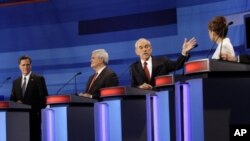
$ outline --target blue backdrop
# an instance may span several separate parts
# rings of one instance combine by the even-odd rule
[[[85,90],[85,84],[88,78],[93,72],[89,66],[90,55],[92,50],[102,48],[106,49],[110,55],[110,61],[109,66],[117,72],[121,85],[129,85],[130,81],[128,68],[130,64],[138,59],[134,52],[134,43],[138,38],[143,37],[150,39],[153,45],[153,55],[158,56],[165,55],[173,59],[177,57],[181,50],[183,41],[185,37],[190,38],[194,36],[198,39],[199,48],[194,49],[191,53],[191,60],[201,58],[205,58],[212,44],[209,39],[208,35],[207,24],[214,16],[222,15],[234,23],[229,30],[229,35],[237,53],[247,52],[245,45],[245,34],[244,15],[249,14],[250,4],[249,0],[146,0],[111,0],[107,1],[99,0],[50,0],[42,2],[4,6],[0,6],[0,57],[2,61],[0,68],[0,80],[1,84],[7,77],[13,78],[0,87],[0,95],[4,95],[7,100],[9,97],[13,80],[20,75],[17,61],[20,56],[25,54],[31,56],[33,60],[32,67],[33,71],[45,76],[49,94],[52,95],[77,72],[81,71],[83,74],[77,77],[77,87],[79,92]],[[74,93],[74,81],[62,89],[61,93],[68,94]]]

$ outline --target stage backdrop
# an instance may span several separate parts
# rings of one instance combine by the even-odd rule
[[[34,72],[44,75],[50,95],[55,94],[76,72],[83,72],[77,78],[77,92],[83,91],[88,78],[93,72],[89,66],[91,51],[96,49],[103,48],[107,50],[110,56],[109,66],[117,73],[119,77],[120,85],[130,85],[129,70],[129,65],[138,59],[134,52],[134,43],[138,38],[143,37],[150,39],[153,46],[153,56],[160,56],[165,55],[173,59],[177,57],[181,50],[184,38],[196,37],[198,41],[199,46],[192,51],[190,60],[202,58],[206,58],[212,44],[209,39],[207,25],[209,20],[216,16],[221,15],[234,22],[230,27],[228,36],[230,37],[237,53],[247,52],[245,45],[245,34],[244,15],[249,14],[250,6],[249,0],[147,0],[111,0],[107,1],[99,0],[42,0],[35,2],[6,3],[13,1],[9,0],[0,1],[0,56],[1,60],[0,71],[0,95],[3,95],[7,101],[11,92],[12,81],[20,74],[17,61],[19,56],[24,55],[29,55],[33,58],[32,68]],[[75,92],[74,81],[72,81],[60,91],[60,94],[71,94]],[[9,81],[4,82],[7,77],[11,77]]]

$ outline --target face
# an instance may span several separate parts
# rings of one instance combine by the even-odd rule
[[[144,40],[142,40],[137,43],[136,51],[135,49],[136,54],[141,58],[139,59],[145,60],[145,61],[149,59],[152,53],[152,48],[150,44],[149,45],[148,41]]]
[[[209,36],[211,41],[215,41],[216,36],[215,38],[216,35],[215,32],[214,32],[210,30],[208,30]]]
[[[30,73],[31,69],[31,64],[29,60],[30,59],[23,59],[25,60],[21,60],[19,65],[19,69],[20,69],[22,74],[24,75],[28,75]]]
[[[96,54],[92,54],[91,58],[90,62],[91,60],[91,66],[92,68],[96,68],[100,66],[102,63],[103,65],[103,59],[98,57],[98,55]]]

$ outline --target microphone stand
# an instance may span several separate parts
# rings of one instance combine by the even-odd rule
[[[75,91],[75,95],[77,95],[77,88],[76,81],[76,77],[74,77],[75,79],[74,78],[75,82],[74,80]]]
[[[2,88],[2,87],[7,81],[11,79],[11,77],[8,77],[1,83],[0,88]]]
[[[58,90],[56,93],[57,96],[61,90],[67,85],[75,78],[75,89],[76,87],[76,77],[82,73],[80,72],[79,72],[76,74],[70,79],[59,89]]]
[[[220,47],[219,60],[223,60],[221,58],[222,53],[223,41],[225,39],[222,39]],[[224,30],[223,28],[222,34],[224,37]]]

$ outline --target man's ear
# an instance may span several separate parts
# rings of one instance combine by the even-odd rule
[[[137,49],[135,49],[135,53],[138,57],[139,55]]]

